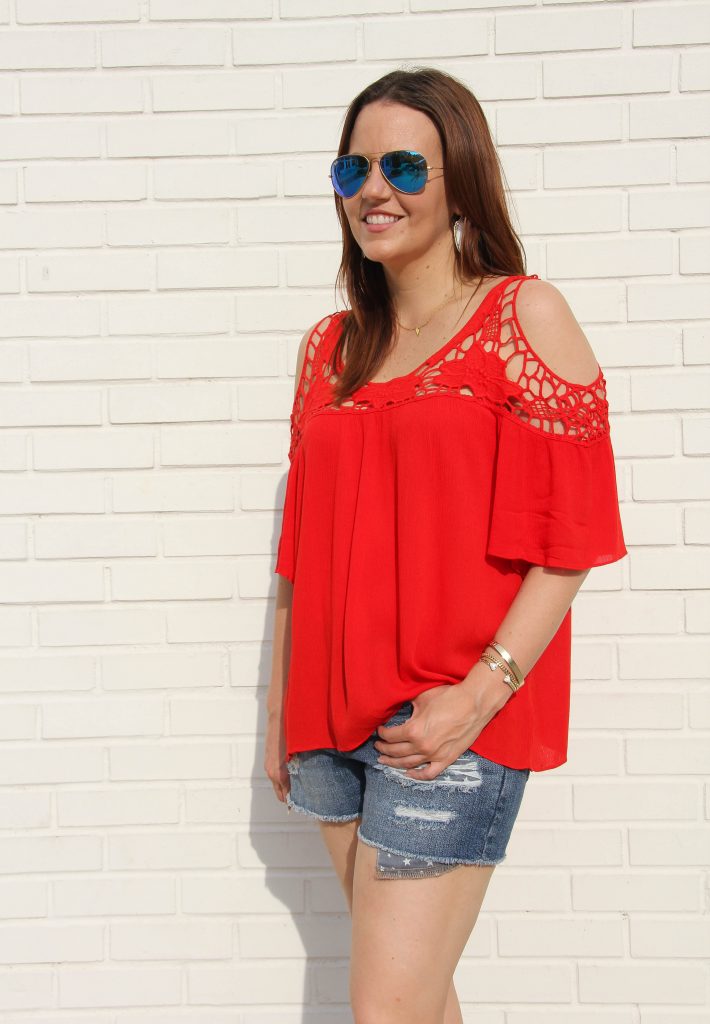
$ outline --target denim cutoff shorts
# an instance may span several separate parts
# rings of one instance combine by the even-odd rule
[[[288,807],[323,821],[349,821],[361,817],[357,838],[377,849],[376,878],[424,877],[442,874],[462,864],[494,865],[503,861],[530,772],[498,764],[469,749],[431,781],[408,777],[404,769],[378,763],[379,752],[374,745],[379,736],[376,729],[363,744],[351,751],[323,748],[294,753],[287,765],[291,787],[286,799]],[[384,725],[400,725],[411,717],[414,706],[408,700]]]

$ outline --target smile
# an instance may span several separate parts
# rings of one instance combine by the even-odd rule
[[[388,217],[376,217],[373,222],[363,221],[363,223],[368,230],[374,232],[381,232],[388,229],[403,218],[399,217],[394,218]]]

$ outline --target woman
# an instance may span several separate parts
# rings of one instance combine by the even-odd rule
[[[287,488],[276,569],[279,576],[264,768],[280,801],[317,819],[352,914],[351,1001],[356,1024],[462,1024],[452,976],[476,920],[495,865],[502,862],[530,772],[552,769],[566,761],[570,679],[571,603],[590,568],[625,556],[608,423],[604,376],[579,325],[556,287],[524,272],[521,246],[508,218],[499,163],[482,110],[468,88],[444,72],[428,68],[390,73],[366,88],[349,107],[331,177],[344,237],[339,280],[344,283],[351,308],[329,314],[305,332],[298,353]]]

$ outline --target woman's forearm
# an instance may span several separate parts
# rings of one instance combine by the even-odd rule
[[[556,633],[590,569],[573,570],[533,565],[528,571],[506,615],[490,639],[498,641],[514,659],[524,677],[531,670]],[[501,669],[491,670],[486,662],[476,662],[462,682],[475,694],[482,708],[491,711],[490,718],[515,694],[504,681]]]
[[[293,584],[286,578],[279,574],[277,587],[272,645],[272,661],[271,676],[267,698],[267,715],[281,715],[287,684],[291,645],[291,617]]]

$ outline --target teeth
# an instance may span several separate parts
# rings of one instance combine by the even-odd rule
[[[371,224],[375,224],[392,223],[400,218],[394,216],[376,215],[368,215],[366,218],[367,223]]]

